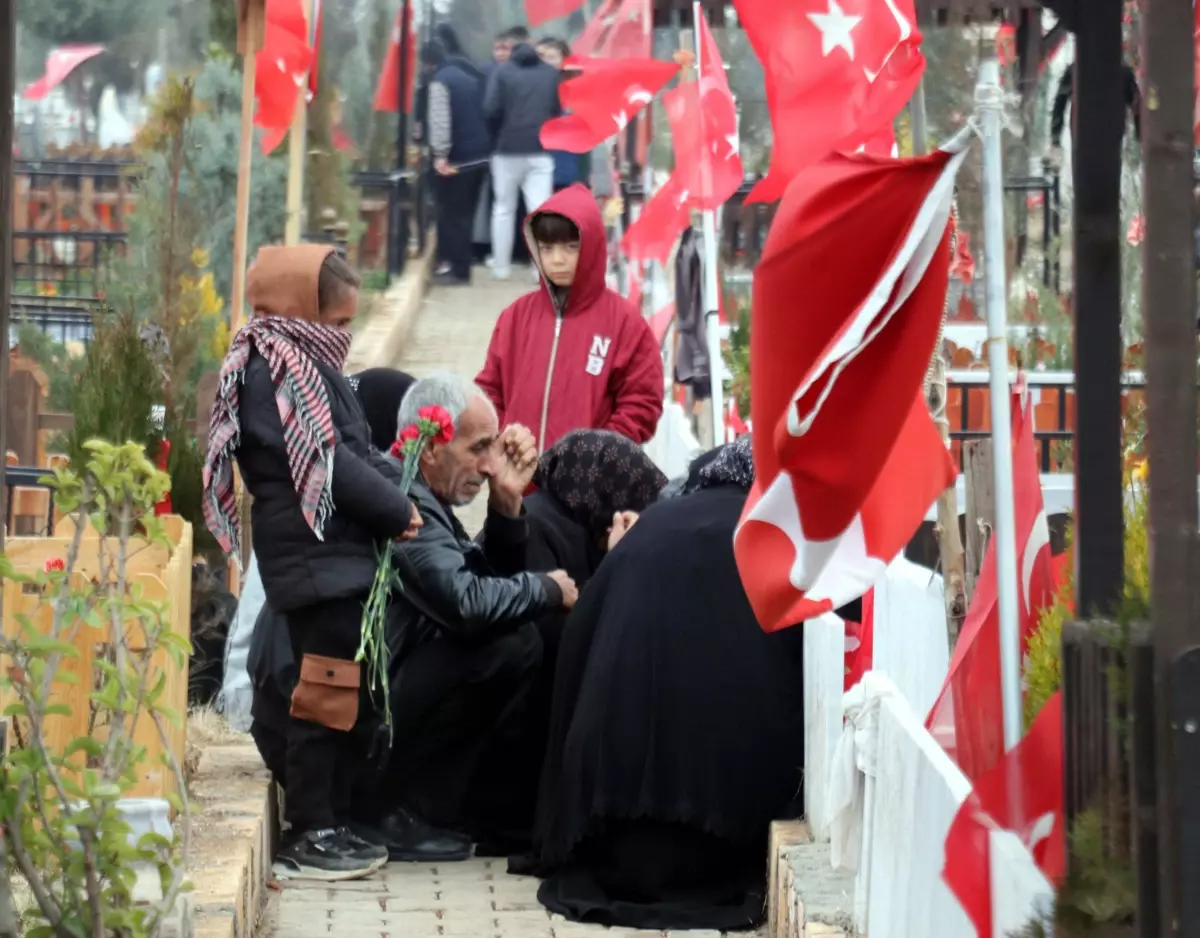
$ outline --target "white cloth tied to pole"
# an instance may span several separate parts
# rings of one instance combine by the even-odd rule
[[[830,813],[829,832],[831,847],[831,863],[834,868],[853,871],[857,869],[861,850],[865,793],[865,776],[875,774],[880,704],[884,698],[900,696],[894,684],[881,672],[870,671],[843,696],[844,724],[829,770],[828,788]]]

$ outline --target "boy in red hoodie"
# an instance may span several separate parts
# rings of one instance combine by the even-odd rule
[[[601,213],[590,191],[578,183],[554,195],[525,221],[525,234],[542,278],[538,289],[522,297],[500,314],[490,343],[486,362],[476,381],[494,402],[502,425],[518,422],[532,429],[542,452],[573,429],[604,429],[618,432],[640,444],[652,439],[663,410],[664,372],[659,345],[639,311],[605,284],[607,245]]]

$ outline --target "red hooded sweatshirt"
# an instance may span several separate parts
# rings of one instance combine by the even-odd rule
[[[539,289],[524,296],[502,312],[495,327],[484,366],[476,380],[495,404],[502,424],[519,423],[531,428],[542,452],[573,429],[605,429],[615,431],[641,444],[652,438],[663,409],[664,373],[660,349],[647,322],[633,305],[606,286],[607,245],[601,213],[592,194],[579,184],[556,193],[537,212],[561,214],[575,223],[581,234],[578,269],[561,308],[543,274]],[[536,261],[537,253],[531,234],[531,215],[525,222],[526,238]]]

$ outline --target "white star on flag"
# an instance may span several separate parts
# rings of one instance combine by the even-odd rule
[[[810,13],[806,15],[821,33],[822,55],[826,57],[837,47],[844,49],[853,61],[855,56],[852,31],[861,22],[862,16],[846,14],[836,0],[828,0],[828,9],[826,13]]]

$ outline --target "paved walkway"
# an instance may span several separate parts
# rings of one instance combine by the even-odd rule
[[[264,921],[254,938],[316,938],[335,935],[344,938],[594,938],[662,937],[665,933],[578,925],[550,915],[536,900],[537,880],[506,875],[504,860],[476,860],[438,866],[423,864],[392,864],[369,880],[340,884],[286,882],[273,893]],[[426,299],[398,367],[418,376],[448,369],[473,378],[482,365],[495,321],[502,309],[533,286],[519,267],[509,283],[492,282],[486,270],[477,269],[472,288],[434,288]],[[482,525],[487,495],[481,495],[474,505],[458,513],[472,533]],[[679,938],[718,938],[717,932],[679,932]]]

